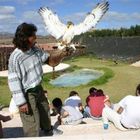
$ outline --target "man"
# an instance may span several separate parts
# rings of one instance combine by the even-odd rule
[[[108,120],[109,121],[113,122],[116,127],[117,128],[121,130],[134,129],[139,129],[140,127],[140,112],[138,108],[139,108],[140,104],[140,85],[138,85],[136,89],[136,96],[129,95],[125,97],[119,102],[119,106],[120,106],[117,112],[116,112],[109,107],[107,106],[103,109],[103,113],[102,114],[104,124],[108,124]]]
[[[14,100],[19,109],[20,114],[23,125],[24,135],[27,136],[32,137],[39,136],[39,132],[40,126],[44,131],[46,135],[53,135],[53,131],[51,125],[50,117],[49,112],[49,107],[47,98],[45,96],[44,91],[41,85],[42,78],[43,74],[42,65],[44,63],[46,63],[53,67],[59,64],[62,59],[66,56],[71,54],[72,50],[68,50],[64,49],[62,51],[58,51],[55,53],[49,54],[45,52],[36,46],[36,35],[37,29],[35,25],[26,23],[23,23],[17,27],[15,35],[13,41],[13,43],[16,49],[14,50],[9,59],[8,83]]]

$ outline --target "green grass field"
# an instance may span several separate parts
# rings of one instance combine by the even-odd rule
[[[136,86],[140,83],[140,75],[139,77],[140,68],[131,66],[128,64],[120,62],[117,64],[110,60],[96,59],[94,57],[90,56],[83,56],[79,57],[76,57],[69,60],[63,62],[70,64],[73,68],[77,67],[84,68],[96,69],[100,69],[104,70],[106,75],[105,75],[100,79],[95,82],[92,82],[87,85],[83,85],[76,87],[68,87],[66,88],[54,87],[47,83],[52,76],[51,74],[45,74],[43,80],[43,87],[48,91],[48,95],[50,102],[54,97],[59,97],[63,100],[68,97],[70,91],[72,90],[76,90],[79,94],[82,99],[83,103],[84,104],[85,104],[85,100],[88,95],[88,91],[91,86],[93,86],[97,88],[103,89],[105,93],[109,95],[112,102],[117,102],[122,98],[127,95],[130,94],[134,95]],[[8,86],[7,82],[7,78],[4,78],[0,77],[0,104],[8,105],[10,100],[11,95]],[[59,72],[60,73],[56,73],[56,75],[61,73]]]

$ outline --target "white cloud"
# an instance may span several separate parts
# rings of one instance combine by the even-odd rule
[[[15,18],[15,16],[11,15],[0,15],[0,23],[3,21],[8,21]]]
[[[15,12],[15,8],[11,6],[0,6],[0,14],[11,14]]]
[[[91,8],[95,8],[95,6],[96,6],[98,2],[90,2],[86,4],[86,6]]]
[[[122,22],[135,21],[140,22],[140,13],[137,12],[129,14],[127,13],[121,13],[113,11],[109,12],[108,12],[105,18],[105,20],[111,21]]]
[[[79,13],[74,13],[74,14],[63,17],[62,21],[63,20],[66,24],[67,21],[71,21],[75,24],[79,23],[83,21],[86,15],[86,13],[82,12],[77,12]]]
[[[24,5],[28,4],[30,2],[34,2],[36,0],[0,0],[0,2],[15,2],[19,4]]]
[[[120,0],[120,2],[125,2],[126,3],[130,1],[131,0]]]
[[[112,29],[110,28],[117,29],[122,27],[127,28],[128,28],[133,25],[134,27],[135,25],[140,23],[140,13],[137,13],[139,12],[129,14],[127,13],[122,13],[114,11],[110,11],[108,12],[107,12],[105,16],[104,16],[102,21],[97,25],[100,29],[104,28],[108,28]]]
[[[18,3],[24,5],[26,5],[30,2],[34,2],[36,0],[14,0]]]
[[[140,13],[135,12],[136,13],[134,13],[130,16],[134,19],[132,20],[138,20],[139,23],[140,21]]]
[[[11,6],[0,6],[0,31],[3,32],[14,32],[13,29],[15,29],[16,26],[19,22],[16,18],[14,14],[15,10],[15,8]]]
[[[65,1],[63,0],[51,0],[50,3],[50,5],[54,5],[61,4]]]
[[[136,4],[140,2],[139,0],[115,0],[118,2],[126,4],[135,3],[136,3]]]
[[[44,35],[48,34],[47,33],[46,29],[45,31],[45,26],[43,21],[40,15],[35,11],[27,11],[23,13],[22,22],[26,22],[35,24],[36,25],[38,29],[37,34]]]
[[[23,13],[23,18],[27,20],[31,20],[34,21],[34,20],[38,20],[39,16],[40,17],[38,13],[35,11],[27,11]]]
[[[14,16],[15,8],[11,6],[0,6],[0,23],[2,24],[3,23],[8,24],[9,21],[14,20],[15,20],[15,14]]]

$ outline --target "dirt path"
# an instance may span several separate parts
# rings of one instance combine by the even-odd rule
[[[71,66],[69,64],[61,63],[59,65],[55,67],[55,71],[58,71],[66,69]],[[46,64],[47,65],[43,65],[43,73],[48,73],[53,71],[53,68],[50,66]],[[0,77],[7,77],[8,75],[8,71],[6,70],[4,71],[0,71]]]
[[[136,67],[140,67],[140,61],[138,61],[132,64],[131,65]]]

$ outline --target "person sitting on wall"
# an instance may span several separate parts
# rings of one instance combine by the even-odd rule
[[[90,95],[87,97],[86,101],[87,105],[84,110],[84,117],[90,117],[94,119],[101,119],[102,115],[102,111],[104,107],[104,101],[106,98],[106,97],[103,92],[104,91],[100,89],[96,90],[92,90],[95,88],[90,88],[89,91]]]
[[[57,120],[56,124],[61,125],[61,124],[66,125],[76,125],[81,123],[83,119],[83,117],[82,113],[73,107],[71,106],[63,106],[62,101],[60,98],[55,98],[54,100],[53,98],[52,104],[54,108],[58,113],[59,114],[58,118],[58,122]]]
[[[140,84],[136,87],[136,91],[135,96],[129,95],[128,95],[125,97],[118,103],[120,107],[119,108],[117,111],[117,112],[111,108],[109,107],[111,106],[106,105],[104,109],[103,110],[102,114],[103,122],[104,124],[108,124],[109,120],[110,121],[114,124],[117,129],[122,130],[135,129],[139,129],[140,127],[140,112],[139,108],[140,104]]]
[[[71,91],[68,98],[64,101],[64,105],[67,106],[71,106],[75,108],[79,111],[82,112],[83,110],[82,102],[80,97],[79,96],[78,92],[74,91]]]

